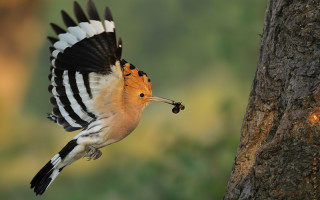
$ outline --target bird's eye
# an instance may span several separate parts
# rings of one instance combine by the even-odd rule
[[[144,93],[140,93],[140,97],[144,97]]]

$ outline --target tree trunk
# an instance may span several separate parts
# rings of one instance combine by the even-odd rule
[[[261,41],[260,58],[252,87],[247,108],[242,127],[240,143],[224,199],[320,199],[320,111],[320,2],[313,0],[269,0],[265,18],[263,35]]]

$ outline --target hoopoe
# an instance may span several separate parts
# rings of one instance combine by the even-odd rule
[[[185,108],[182,104],[168,99],[152,96],[152,88],[150,80],[144,72],[139,70],[133,65],[121,59],[122,45],[121,37],[117,44],[114,23],[109,7],[105,7],[105,20],[101,21],[95,6],[92,0],[88,0],[86,5],[88,18],[77,2],[74,2],[74,13],[78,23],[73,20],[65,11],[61,11],[62,17],[67,29],[67,31],[55,24],[50,23],[58,38],[48,37],[52,44],[51,50],[51,65],[49,77],[50,82],[49,89],[53,96],[50,101],[53,106],[52,114],[48,114],[48,118],[60,125],[68,132],[82,130],[58,152],[35,176],[30,183],[36,195],[42,195],[64,167],[83,157],[94,160],[99,158],[103,153],[98,149],[121,140],[131,133],[138,125],[142,111],[149,102],[156,101],[175,105],[171,112],[176,113]]]

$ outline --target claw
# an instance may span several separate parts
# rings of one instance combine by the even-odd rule
[[[99,158],[100,156],[101,158],[102,152],[98,149],[97,149],[92,146],[87,146],[89,147],[89,151],[87,153],[84,157],[88,157],[88,161],[93,160],[91,159],[95,160]]]

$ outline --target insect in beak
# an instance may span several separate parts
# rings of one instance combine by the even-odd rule
[[[183,102],[176,102],[172,100],[160,97],[153,96],[148,98],[150,99],[148,100],[152,101],[161,102],[173,105],[175,106],[172,108],[172,112],[176,114],[179,113],[180,110],[184,110],[185,108],[185,106],[181,104]]]

